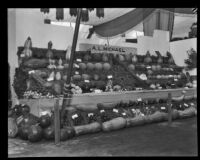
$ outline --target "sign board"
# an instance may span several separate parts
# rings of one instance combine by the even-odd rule
[[[101,45],[95,44],[80,43],[79,46],[79,50],[82,51],[91,51],[91,53],[106,53],[121,54],[127,54],[131,53],[133,54],[137,54],[137,48],[126,47],[114,46]]]

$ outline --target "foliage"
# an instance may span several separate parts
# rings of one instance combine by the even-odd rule
[[[190,70],[197,67],[197,53],[192,47],[191,49],[187,51],[188,55],[188,59],[185,60],[185,64],[186,64],[188,69]]]

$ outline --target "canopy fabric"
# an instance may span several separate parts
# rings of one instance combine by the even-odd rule
[[[155,8],[137,8],[128,13],[115,19],[110,21],[93,27],[95,33],[102,37],[112,37],[126,32],[126,31],[131,29],[141,22],[148,16],[155,11]]]

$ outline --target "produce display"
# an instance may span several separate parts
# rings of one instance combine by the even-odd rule
[[[82,106],[72,106],[67,109],[65,113],[64,119],[64,123],[61,127],[61,141],[65,141],[74,137],[75,136],[79,136],[85,134],[89,134],[99,132],[101,131],[108,132],[121,129],[128,127],[140,126],[146,124],[162,122],[168,120],[168,106],[167,99],[142,99],[140,98],[136,101],[132,101],[126,102],[120,101],[119,103],[109,104],[97,104],[96,108],[93,104],[85,108]],[[45,112],[39,117],[34,116],[30,112],[29,106],[23,104],[19,104],[12,108],[12,113],[9,117],[8,122],[8,134],[10,138],[14,138],[18,137],[24,140],[28,140],[31,142],[37,142],[43,140],[52,140],[55,138],[54,115],[52,110],[50,115]],[[178,97],[172,97],[172,120],[189,118],[197,115],[197,107],[196,98],[186,98],[187,97],[183,96]]]
[[[122,55],[124,54],[98,53],[92,53],[89,51],[79,51],[75,53],[75,57],[72,74],[71,83],[71,92],[74,94],[79,94],[92,92],[93,93],[124,91],[128,91],[142,89],[163,89],[187,87],[193,87],[193,85],[189,85],[186,77],[182,72],[182,68],[177,66],[175,63],[171,53],[167,52],[167,57],[163,56],[158,52],[156,51],[157,56],[152,56],[149,51],[144,55],[128,54]],[[32,43],[29,37],[23,47],[18,47],[19,68],[17,68],[14,80],[14,89],[19,99],[24,98],[53,98],[56,96],[62,96],[63,92],[64,84],[67,78],[67,74],[69,67],[69,60],[66,55],[66,51],[52,49],[53,45],[51,41],[48,44],[48,49],[33,48],[31,44]]]

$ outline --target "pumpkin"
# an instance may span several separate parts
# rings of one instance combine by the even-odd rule
[[[122,62],[125,60],[124,56],[123,55],[119,55],[119,61]]]
[[[54,130],[54,126],[52,125],[44,129],[43,133],[43,137],[47,140],[51,140],[54,139],[55,134]]]
[[[75,133],[77,136],[90,133],[95,133],[101,131],[101,124],[97,122],[94,122],[86,125],[78,126],[74,126]]]
[[[138,61],[138,59],[136,55],[135,54],[132,58],[132,62],[135,63],[139,62]]]
[[[79,66],[81,70],[85,70],[86,68],[86,64],[84,63],[79,63]]]
[[[82,79],[85,80],[89,80],[90,78],[91,77],[87,74],[82,74]]]
[[[8,118],[8,137],[9,137],[13,138],[17,136],[18,130],[17,124],[14,118]]]
[[[103,69],[107,71],[110,70],[111,67],[109,63],[104,63],[103,65]]]
[[[103,123],[102,124],[102,130],[105,132],[113,131],[114,130],[118,130],[124,128],[126,125],[126,119],[121,117],[116,117],[118,118],[115,118],[109,121],[107,121]]]
[[[134,71],[135,69],[135,65],[131,64],[128,66],[128,68],[129,70]]]
[[[99,71],[100,70],[103,68],[102,64],[100,63],[95,63],[95,69]]]
[[[39,119],[39,124],[42,128],[46,128],[46,127],[50,126],[51,122],[51,118],[48,114],[46,115],[42,115]]]
[[[29,126],[34,125],[38,123],[38,119],[35,119],[28,115],[25,116],[24,115],[22,121],[19,122],[18,127],[24,126],[27,125]]]
[[[90,61],[91,60],[91,56],[87,54],[83,57],[84,62],[85,61]]]
[[[75,136],[75,132],[73,128],[71,127],[64,127],[66,128],[62,128],[60,131],[60,139],[61,141],[65,141],[69,139],[74,137]]]
[[[94,65],[93,63],[88,62],[86,65],[88,70],[93,70],[95,66]]]
[[[73,80],[77,81],[81,80],[81,75],[73,75]]]
[[[29,133],[28,135],[30,127],[29,125],[24,125],[20,127],[19,126],[19,130],[18,134],[20,138],[24,140],[28,140],[28,137]]]
[[[100,77],[98,76],[100,75],[94,74],[94,80],[99,80]]]
[[[108,60],[109,60],[107,55],[104,54],[102,58],[103,63],[104,62],[108,62]]]
[[[28,140],[31,142],[37,142],[41,140],[42,138],[42,132],[43,134],[42,129],[41,127],[36,125],[32,125],[29,129],[28,136]]]

